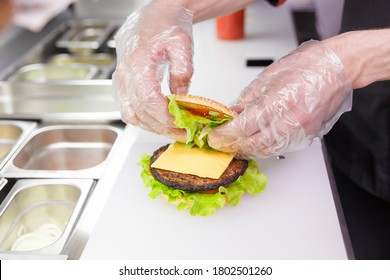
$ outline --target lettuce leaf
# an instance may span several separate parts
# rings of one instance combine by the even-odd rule
[[[188,209],[191,216],[211,216],[218,209],[223,208],[225,204],[229,206],[234,206],[238,204],[243,194],[248,193],[251,195],[256,195],[260,193],[264,190],[267,183],[267,177],[258,171],[258,167],[255,161],[250,160],[247,169],[243,175],[226,187],[220,186],[218,192],[213,194],[207,194],[195,193],[179,190],[165,185],[154,179],[149,170],[151,155],[143,155],[140,159],[138,163],[142,168],[141,177],[146,188],[150,188],[149,197],[154,199],[160,195],[164,195],[170,203],[177,204],[177,210],[183,210]]]
[[[264,174],[259,173],[257,163],[251,160],[249,162],[248,167],[242,176],[228,186],[221,186],[215,194],[208,194],[183,191],[165,185],[154,178],[150,173],[149,168],[151,155],[143,155],[140,159],[138,163],[142,168],[141,177],[146,188],[150,188],[149,197],[153,199],[163,194],[171,204],[175,204],[178,210],[183,210],[188,209],[190,214],[194,216],[209,216],[215,213],[216,209],[222,209],[225,205],[234,206],[238,204],[243,194],[248,193],[251,195],[256,195],[260,193],[264,190],[267,183],[267,178]],[[187,111],[180,108],[175,99],[175,95],[172,94],[167,96],[169,100],[168,108],[171,115],[175,117],[175,125],[180,128],[186,129],[187,133],[186,144],[190,146],[194,145],[205,148],[210,148],[207,143],[207,137],[210,130],[230,120],[230,116],[225,115],[222,119],[217,112],[210,112],[209,117],[196,116]]]
[[[191,146],[195,145],[199,147],[207,146],[207,136],[209,131],[213,128],[217,126],[221,125],[231,119],[231,117],[226,115],[222,118],[214,118],[215,114],[211,112],[209,118],[194,115],[187,111],[180,108],[176,101],[175,94],[171,94],[167,96],[169,100],[168,110],[175,118],[174,124],[180,128],[186,129],[187,135],[186,144]]]

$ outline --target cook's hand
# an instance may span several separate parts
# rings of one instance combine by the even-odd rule
[[[18,26],[25,28],[34,32],[38,32],[42,30],[50,20],[56,16],[61,12],[67,9],[70,4],[77,0],[55,0],[57,1],[49,0],[11,0],[13,7],[13,23]]]
[[[224,151],[237,152],[239,156],[246,158],[261,158],[279,155],[286,152],[303,148],[309,146],[315,137],[321,137],[327,133],[343,112],[350,110],[352,102],[352,87],[344,72],[344,66],[335,53],[318,41],[310,41],[302,45],[288,55],[280,59],[268,67],[253,81],[243,90],[237,104],[233,108],[239,113],[234,119],[223,126],[215,129],[209,134],[208,142],[211,147]]]
[[[114,96],[120,103],[122,118],[124,122],[133,124],[156,133],[170,136],[178,140],[185,140],[185,131],[175,127],[172,116],[168,113],[166,96],[161,93],[161,82],[163,77],[162,68],[167,62],[169,66],[169,84],[171,93],[180,94],[187,93],[193,70],[192,12],[182,7],[160,3],[156,1],[152,1],[146,6],[130,15],[115,37],[118,61],[116,70],[113,75]]]

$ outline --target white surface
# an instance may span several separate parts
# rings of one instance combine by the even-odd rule
[[[160,199],[153,200],[148,197],[149,189],[144,188],[140,176],[141,168],[136,164],[142,154],[149,154],[170,140],[141,132],[138,142],[134,145],[94,231],[82,255],[82,259],[346,259],[346,255],[325,167],[319,142],[305,151],[288,154],[284,160],[271,159],[259,161],[259,168],[268,178],[268,184],[265,191],[257,196],[243,196],[241,202],[236,207],[226,207],[209,217],[192,217],[185,211],[177,211],[175,207]]]
[[[177,211],[175,207],[162,200],[153,200],[148,197],[149,190],[144,187],[140,175],[141,168],[137,164],[141,154],[149,154],[171,140],[141,131],[135,143],[128,152],[128,157],[81,257],[83,259],[347,259],[346,253],[320,145],[316,143],[304,151],[288,154],[284,160],[271,159],[258,161],[260,169],[268,178],[268,184],[264,192],[254,197],[244,196],[236,207],[226,207],[210,217],[192,217],[185,211]],[[251,6],[247,14],[249,23],[246,40],[231,42],[217,41],[215,37],[213,21],[205,22],[195,26],[195,72],[191,92],[194,94],[207,96],[228,104],[236,98],[243,87],[247,84],[260,72],[261,68],[245,68],[245,58],[278,58],[296,47],[291,18],[284,8],[275,9],[265,5]]]

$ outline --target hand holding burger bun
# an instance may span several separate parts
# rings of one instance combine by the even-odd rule
[[[343,63],[327,43],[312,40],[304,43],[290,53],[264,69],[241,93],[233,109],[239,113],[229,124],[212,131],[209,136],[209,145],[216,149],[228,152],[237,152],[242,158],[264,158],[282,155],[287,152],[304,149],[311,145],[315,138],[321,138],[328,132],[343,113],[350,110],[352,105],[352,87]]]
[[[208,145],[207,140],[208,133],[214,128],[227,122],[234,117],[236,113],[224,105],[212,100],[203,97],[188,95],[168,95],[169,102],[168,109],[175,119],[174,123],[179,128],[186,129],[187,135],[185,142],[176,142],[162,146],[151,155],[143,155],[139,162],[143,169],[141,176],[146,187],[151,189],[149,196],[153,198],[160,196],[164,197],[167,201],[177,206],[178,210],[188,209],[191,215],[209,216],[213,214],[217,208],[221,208],[225,205],[234,206],[240,201],[241,196],[245,193],[256,195],[264,190],[267,180],[264,174],[259,173],[256,161],[235,158],[234,154],[221,152],[213,149]]]

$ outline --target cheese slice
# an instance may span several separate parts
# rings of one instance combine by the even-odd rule
[[[151,166],[151,167],[180,173],[196,175],[200,177],[218,179],[226,169],[234,157],[233,154],[226,153],[194,147],[190,148],[179,142],[175,142],[170,145]]]

